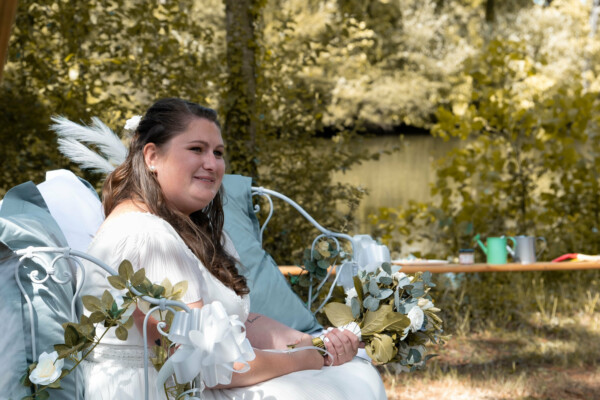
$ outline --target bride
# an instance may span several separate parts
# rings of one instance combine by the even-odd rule
[[[269,348],[285,350],[290,343],[302,347],[313,345],[311,336],[283,325],[265,316],[249,313],[249,290],[244,277],[238,273],[237,265],[242,264],[231,242],[223,232],[223,216],[221,183],[225,169],[225,148],[216,114],[213,110],[181,99],[172,98],[158,101],[148,109],[135,130],[126,160],[109,175],[104,185],[102,194],[104,211],[107,217],[88,248],[88,253],[115,267],[126,258],[137,269],[144,268],[150,281],[161,282],[166,276],[171,282],[188,281],[188,290],[182,300],[194,309],[217,301],[222,303],[227,313],[245,322],[246,336],[254,350],[255,358],[248,362],[249,370],[245,371],[244,365],[234,365],[230,384],[205,389],[202,395],[210,399],[385,399],[385,393],[381,378],[371,364],[357,357],[358,337],[348,330],[335,329],[327,332],[324,340],[327,351],[334,357],[324,357],[315,349],[292,352],[269,352]],[[143,339],[138,329],[131,329],[126,341],[119,340],[110,331],[83,363],[86,399],[97,400],[117,399],[122,400],[142,398],[144,389]],[[110,289],[104,271],[89,264],[85,266],[87,277],[81,293],[97,296]],[[151,386],[150,399],[165,399],[165,394]],[[137,308],[133,315],[139,329],[145,315]],[[151,368],[151,382],[157,379],[156,372]],[[153,340],[159,337],[155,328]]]

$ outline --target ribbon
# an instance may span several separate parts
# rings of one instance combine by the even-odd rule
[[[391,259],[389,249],[384,245],[380,245],[368,235],[355,235],[353,238],[355,255],[355,259],[358,261],[359,270],[365,270],[368,272],[374,272],[382,263],[387,262],[389,263]]]
[[[239,320],[237,315],[229,316],[220,302],[216,301],[199,308],[193,308],[190,313],[182,312],[176,312],[167,338],[173,342],[180,345],[176,352],[170,357],[171,365],[178,381],[187,383],[197,377],[208,387],[213,387],[219,384],[230,384],[233,372],[241,373],[246,372],[250,369],[248,362],[255,358],[254,352],[246,337],[244,324]],[[244,368],[238,369],[232,368],[235,362],[244,364]]]

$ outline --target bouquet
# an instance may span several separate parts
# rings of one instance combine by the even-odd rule
[[[356,324],[360,329],[360,335],[368,355],[375,363],[382,364],[393,362],[398,363],[403,371],[410,371],[424,367],[426,361],[435,355],[427,353],[426,345],[430,343],[443,344],[447,338],[443,336],[442,319],[435,314],[440,311],[434,304],[429,292],[435,285],[431,280],[431,272],[421,272],[410,276],[399,271],[398,267],[394,272],[390,263],[383,263],[372,272],[362,270],[354,278],[354,287],[345,292],[345,303],[332,301],[325,305],[324,312],[330,323],[337,327],[347,327]]]

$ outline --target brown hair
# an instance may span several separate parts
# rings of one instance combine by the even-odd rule
[[[222,243],[222,235],[224,220],[222,201],[222,187],[213,200],[203,209],[188,216],[169,206],[154,174],[147,168],[142,150],[147,143],[154,143],[159,148],[187,128],[192,118],[202,118],[210,121],[220,128],[215,111],[191,102],[176,98],[160,99],[150,107],[142,119],[132,139],[126,160],[110,174],[104,184],[102,192],[104,212],[107,217],[117,205],[126,200],[138,201],[146,205],[149,211],[167,221],[175,230],[191,250],[212,274],[239,295],[250,293],[245,278],[238,272],[235,261],[224,249]]]

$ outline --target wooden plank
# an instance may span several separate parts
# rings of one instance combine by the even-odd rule
[[[17,0],[1,0],[0,3],[0,81],[1,83],[4,65],[7,58],[8,50],[8,45],[10,37],[10,34],[16,13],[17,5]]]
[[[540,263],[526,264],[512,263],[499,265],[479,264],[464,265],[458,264],[434,265],[430,266],[426,265],[403,265],[399,264],[402,272],[411,273],[422,271],[429,271],[433,273],[446,273],[450,272],[455,273],[463,272],[467,273],[472,272],[511,272],[534,271],[557,271],[580,270],[600,269],[600,263],[594,262],[563,262],[559,263],[545,262],[538,262]]]
[[[395,264],[401,266],[400,271],[407,273],[413,273],[421,271],[429,271],[433,273],[457,273],[462,272],[466,273],[479,272],[511,272],[534,271],[560,271],[600,269],[600,263],[596,262],[584,262],[564,262],[558,263],[546,262],[542,262],[531,264],[524,264],[512,263],[500,265],[478,264],[465,265],[457,264],[427,265],[419,265],[411,264],[409,265]],[[279,269],[285,275],[299,275],[302,271],[301,267],[293,266],[280,266]]]

